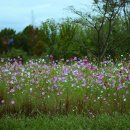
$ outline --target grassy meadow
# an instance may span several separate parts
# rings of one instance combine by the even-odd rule
[[[129,114],[130,110],[130,62],[124,59],[119,63],[115,63],[111,60],[107,60],[103,62],[99,66],[90,62],[87,58],[82,59],[78,59],[78,61],[76,57],[73,59],[64,61],[63,59],[57,63],[52,62],[46,63],[45,59],[30,60],[23,64],[15,62],[5,61],[1,58],[0,73],[0,113],[1,117],[0,122],[0,126],[3,130],[6,126],[12,128],[12,125],[17,126],[16,120],[20,120],[19,123],[19,129],[23,127],[26,122],[30,123],[31,120],[37,124],[34,128],[27,126],[27,129],[42,129],[39,124],[42,124],[42,119],[44,123],[48,121],[53,124],[46,125],[46,129],[61,130],[62,122],[65,122],[65,128],[63,125],[63,129],[67,130],[71,129],[82,130],[86,128],[91,129],[99,128],[102,129],[104,124],[104,129],[110,129],[110,127],[114,129],[119,129],[117,128],[125,129],[130,128],[130,125],[128,128],[128,123],[130,118]],[[59,124],[55,125],[56,119]],[[14,124],[11,124],[8,122],[14,122]],[[73,125],[72,129],[69,125]],[[111,125],[111,120],[113,121]],[[73,124],[77,122],[74,126]],[[119,125],[121,127],[116,127]]]
[[[117,114],[116,113],[111,116],[106,114],[101,115],[94,118],[91,118],[79,115],[57,116],[45,116],[45,115],[33,117],[24,117],[26,116],[19,117],[7,116],[0,119],[0,126],[1,130],[130,130],[130,114],[127,115]]]

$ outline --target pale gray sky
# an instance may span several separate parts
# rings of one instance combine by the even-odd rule
[[[84,8],[85,9],[90,10],[91,6],[93,0],[0,0],[0,30],[6,27],[12,28],[18,31],[20,31],[27,26],[27,25],[32,24],[32,13],[33,15],[34,24],[37,26],[40,25],[41,22],[44,21],[49,18],[53,18],[56,20],[60,20],[61,18],[70,17],[70,16],[73,17],[75,16],[64,8],[66,8],[71,5],[72,5],[76,8],[80,9]]]

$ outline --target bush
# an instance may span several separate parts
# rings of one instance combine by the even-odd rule
[[[27,54],[26,52],[21,49],[17,49],[13,48],[11,50],[6,53],[2,55],[1,56],[2,59],[4,57],[6,59],[11,58],[11,59],[20,57],[24,60],[22,61],[26,61],[28,59]]]

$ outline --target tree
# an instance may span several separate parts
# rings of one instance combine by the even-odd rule
[[[34,55],[41,56],[44,52],[45,48],[44,45],[45,45],[43,41],[39,40],[39,42],[38,40],[33,49],[33,53]]]
[[[50,19],[46,20],[44,23],[43,21],[40,27],[39,34],[39,39],[41,39],[44,43],[45,50],[44,48],[44,50],[47,54],[52,55],[53,54],[54,56],[54,46],[58,45],[57,44],[57,41],[58,27],[57,23],[52,19]]]
[[[120,13],[121,13],[124,6],[127,2],[128,1],[124,1],[126,0],[119,2],[121,1],[115,0],[94,0],[93,5],[94,5],[94,9],[92,14],[88,14],[88,13],[76,10],[73,6],[70,6],[69,9],[74,13],[80,16],[80,19],[74,21],[80,23],[88,29],[89,28],[91,28],[95,33],[96,38],[95,39],[95,43],[94,43],[96,47],[96,54],[98,62],[99,62],[103,59],[108,48],[109,42],[112,32],[113,28],[115,24],[115,20]]]
[[[14,38],[16,34],[16,31],[10,28],[6,28],[2,30],[1,29],[0,35],[0,39],[1,43],[0,41],[1,46],[0,44],[1,48],[1,52],[6,51],[6,52],[10,50],[14,42]]]
[[[64,19],[59,25],[59,34],[58,36],[59,40],[58,44],[59,48],[59,53],[61,57],[65,59],[75,56],[79,56],[80,52],[80,45],[78,41],[81,38],[77,38],[79,37],[80,28],[81,29],[79,25],[73,22],[74,21],[70,18],[66,18],[68,19]]]
[[[24,45],[24,49],[28,50],[28,54],[31,55],[33,55],[33,49],[38,40],[38,36],[39,30],[38,28],[34,28],[32,25],[28,25],[27,28],[26,26],[21,35],[22,37],[22,41],[23,41],[27,42],[22,44],[24,44],[23,47]]]

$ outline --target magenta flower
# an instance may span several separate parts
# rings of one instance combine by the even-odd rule
[[[126,76],[127,80],[130,80],[130,74],[128,76],[127,74],[127,78]]]
[[[119,90],[123,87],[122,84],[119,84],[117,88],[117,90]]]
[[[98,81],[99,80],[103,79],[104,75],[102,74],[101,73],[98,77]]]

